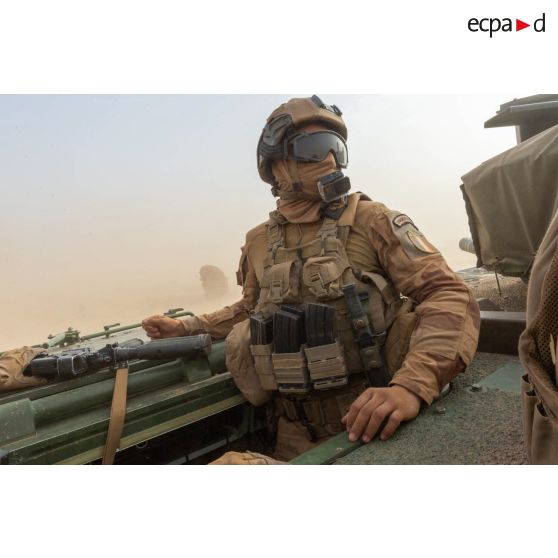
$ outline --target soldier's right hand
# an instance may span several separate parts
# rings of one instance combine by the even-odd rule
[[[183,336],[187,335],[184,323],[180,320],[161,315],[155,315],[147,318],[142,321],[142,326],[143,328],[151,339],[159,339]]]

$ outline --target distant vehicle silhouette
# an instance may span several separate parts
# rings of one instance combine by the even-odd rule
[[[221,297],[228,293],[228,281],[223,271],[219,267],[211,265],[204,265],[199,269],[201,283],[207,298]]]

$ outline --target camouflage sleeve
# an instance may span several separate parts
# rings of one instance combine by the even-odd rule
[[[235,303],[214,312],[195,316],[189,316],[182,319],[186,331],[186,335],[195,335],[201,333],[209,333],[213,339],[224,339],[232,329],[235,324],[247,319],[255,306],[259,295],[259,286],[254,269],[250,262],[248,255],[248,244],[240,250],[242,251],[237,278],[238,284],[243,286],[243,298]]]
[[[370,239],[377,248],[380,263],[399,291],[417,302],[416,311],[419,320],[411,338],[408,354],[400,370],[396,372],[390,385],[401,385],[416,394],[429,405],[439,393],[441,389],[470,363],[476,350],[480,325],[480,314],[477,302],[468,287],[450,268],[440,253],[415,226],[409,217],[396,211],[390,211],[382,205],[383,209],[369,220]]]

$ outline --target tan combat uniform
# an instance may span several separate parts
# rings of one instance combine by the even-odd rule
[[[441,255],[414,226],[409,218],[376,202],[359,199],[359,194],[349,196],[349,204],[338,222],[340,227],[350,227],[345,247],[351,268],[380,274],[393,284],[395,290],[417,302],[415,310],[418,320],[410,340],[409,349],[402,365],[394,374],[390,385],[402,386],[419,396],[425,404],[430,404],[443,387],[470,363],[476,350],[480,322],[478,306],[467,286],[449,267]],[[242,252],[239,280],[243,287],[244,298],[235,304],[213,313],[185,318],[184,322],[188,333],[207,332],[215,338],[225,338],[236,324],[247,319],[259,302],[268,244],[265,223],[248,232]],[[363,378],[352,377],[347,388],[320,393],[313,392],[303,405],[309,422],[317,424],[317,440],[321,441],[343,430],[340,419],[364,387]],[[285,398],[278,394],[275,399],[279,412],[279,442],[275,457],[289,459],[313,446],[306,438],[304,429],[288,405],[283,404]],[[323,221],[299,224],[288,223],[285,227],[286,247],[303,245],[315,237]],[[312,404],[318,399],[322,402],[318,405]]]
[[[534,464],[558,464],[558,362],[556,356],[558,336],[558,213],[557,213],[540,245],[530,278],[527,305],[527,326],[519,341],[519,355],[527,373],[522,379],[522,399],[524,440],[530,462]]]

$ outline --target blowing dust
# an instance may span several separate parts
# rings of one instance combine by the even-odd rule
[[[137,323],[146,317],[180,307],[198,314],[214,310],[241,298],[235,275],[245,232],[264,220],[275,204],[256,172],[254,154],[260,130],[271,109],[290,97],[286,95],[86,95],[13,95],[0,98],[0,184],[4,187],[0,220],[0,350],[44,342],[49,334],[57,334],[71,327],[85,334],[102,331],[104,325]],[[455,270],[475,266],[475,257],[458,249],[459,238],[470,235],[458,177],[481,162],[515,144],[512,130],[484,130],[482,124],[508,96],[331,95],[327,100],[343,108],[350,131],[350,176],[354,191],[362,191],[393,209],[409,215]],[[222,269],[228,288],[209,292],[201,285],[200,268],[209,265]]]
[[[48,335],[62,332],[71,327],[85,334],[102,331],[104,326],[118,323],[123,326],[140,322],[145,317],[181,308],[196,314],[214,311],[240,299],[242,291],[236,284],[236,263],[226,265],[237,257],[237,248],[232,254],[207,261],[195,269],[178,263],[174,268],[155,271],[146,267],[143,271],[138,261],[134,273],[125,273],[116,267],[108,267],[106,273],[91,273],[85,278],[77,265],[72,274],[71,260],[67,262],[66,275],[70,274],[70,279],[61,276],[55,279],[51,270],[51,280],[38,281],[28,274],[13,278],[15,283],[9,295],[3,294],[0,303],[2,310],[0,317],[0,351],[20,346],[45,342]],[[445,255],[454,270],[474,266],[475,257],[455,250],[453,254]],[[209,279],[199,272],[209,265],[217,271],[216,276]],[[18,293],[26,293],[22,296],[13,296]],[[198,260],[200,256],[186,259]]]

